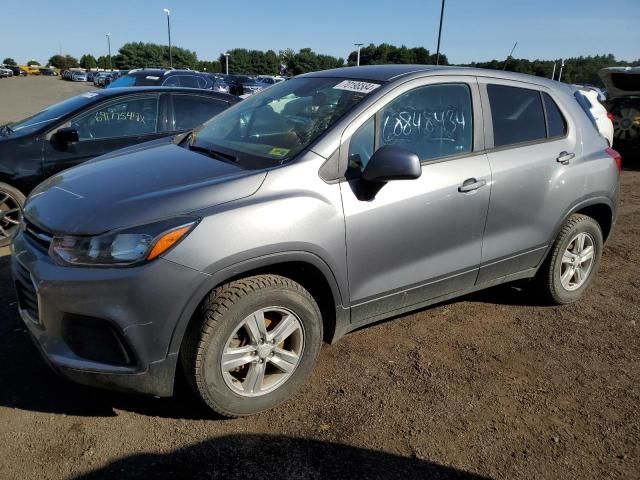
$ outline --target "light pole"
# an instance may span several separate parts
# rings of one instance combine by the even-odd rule
[[[357,66],[360,66],[360,51],[363,44],[364,43],[356,43],[354,44],[357,48]]]
[[[229,58],[230,54],[227,52],[224,53],[225,58],[226,68],[226,75],[229,75]]]
[[[439,65],[440,55],[440,49],[441,35],[442,29],[443,19],[445,4],[445,0],[442,0],[441,9],[438,37],[437,46],[436,65]]]
[[[110,41],[110,33],[107,33],[106,36],[108,44],[108,50],[109,68],[111,72],[112,70],[111,56]]]
[[[562,59],[559,73],[557,81],[558,80],[560,83],[562,75],[565,64],[564,59]]]
[[[168,36],[169,48],[169,54],[170,68],[172,68],[173,67],[172,62],[171,41],[170,24],[170,10],[166,8],[162,10],[166,13],[167,21]]]

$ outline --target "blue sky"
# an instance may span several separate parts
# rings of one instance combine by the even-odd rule
[[[440,0],[246,0],[242,1],[216,0],[22,0],[14,1],[4,0],[1,10],[0,59],[10,56],[22,64],[32,57],[42,62],[60,51],[78,57],[87,52],[97,56],[107,53],[105,33],[112,32],[112,53],[127,41],[166,43],[166,26],[163,8],[171,9],[172,43],[195,51],[200,59],[216,59],[220,52],[236,47],[276,50],[309,47],[319,52],[346,57],[354,42],[403,44],[410,47],[419,45],[435,52],[440,8]],[[556,58],[612,52],[619,59],[632,60],[640,57],[640,0],[447,0],[441,49],[453,63],[505,58],[516,40],[519,44],[513,56],[527,58]]]

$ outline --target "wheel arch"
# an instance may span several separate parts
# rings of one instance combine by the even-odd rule
[[[195,316],[199,305],[210,291],[225,283],[242,278],[260,274],[275,274],[284,276],[299,283],[310,292],[318,304],[323,317],[324,340],[330,343],[334,342],[348,331],[349,319],[348,309],[343,308],[343,299],[335,276],[329,266],[318,256],[309,252],[298,251],[270,254],[233,264],[215,273],[195,292],[185,308],[174,330],[169,349],[169,355],[176,354],[180,351],[186,331],[197,320]]]

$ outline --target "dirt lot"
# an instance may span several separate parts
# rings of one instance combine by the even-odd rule
[[[71,96],[95,89],[91,82],[74,82],[61,80],[59,76],[29,76],[25,77],[13,77],[0,79],[0,124],[19,120],[35,113],[47,106],[65,99]]]
[[[440,478],[563,479],[640,478],[640,251],[637,247],[640,230],[640,167],[623,171],[620,219],[605,252],[600,272],[584,302],[559,308],[536,305],[522,292],[510,287],[500,287],[352,333],[335,345],[324,347],[311,381],[298,395],[277,409],[251,418],[232,420],[215,419],[189,399],[158,399],[123,395],[76,386],[53,375],[39,357],[19,319],[9,276],[9,256],[0,254],[0,479],[111,478],[313,478],[423,479]],[[0,93],[9,82],[0,81]],[[37,82],[51,79],[23,79]]]

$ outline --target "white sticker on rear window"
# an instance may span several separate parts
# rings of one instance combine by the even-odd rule
[[[351,91],[356,92],[363,93],[367,94],[381,86],[378,84],[352,80],[344,80],[332,88],[337,89]]]
[[[95,92],[87,92],[81,95],[82,96],[87,98],[91,98],[99,95],[99,93]]]
[[[156,76],[146,76],[146,79],[151,80],[159,80],[160,77]]]

